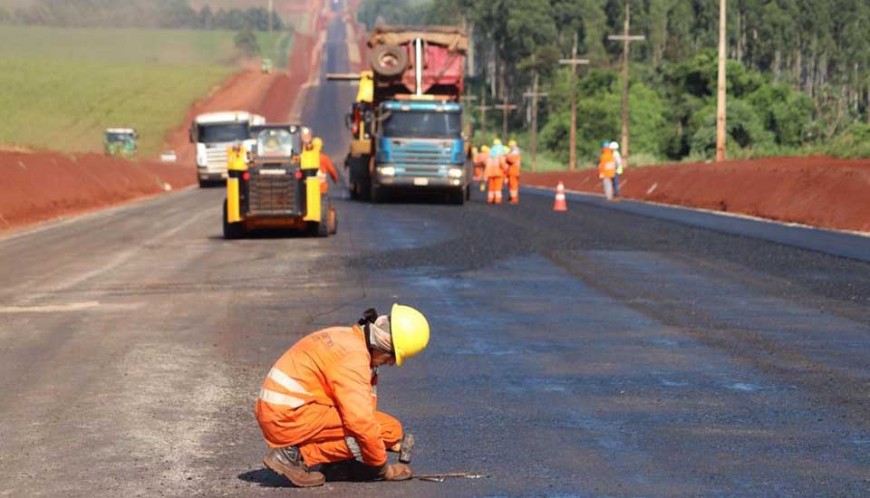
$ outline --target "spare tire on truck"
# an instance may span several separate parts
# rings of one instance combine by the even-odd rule
[[[402,47],[395,45],[381,45],[372,49],[369,53],[368,59],[373,71],[378,74],[383,76],[390,77],[398,76],[404,72],[408,64],[408,54]]]

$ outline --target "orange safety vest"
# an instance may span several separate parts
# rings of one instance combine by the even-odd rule
[[[599,175],[605,178],[614,178],[616,171],[616,165],[613,151],[608,147],[603,147],[599,160]]]
[[[359,444],[364,463],[377,467],[386,462],[386,450],[375,415],[376,403],[370,353],[362,330],[358,326],[328,328],[312,333],[298,341],[274,365],[264,381],[255,409],[255,414],[268,444],[272,447],[296,446],[316,438],[318,433],[323,430],[330,410],[337,409],[346,430]]]
[[[504,176],[504,171],[500,164],[503,159],[503,155],[496,158],[489,156],[486,160],[486,164],[484,172],[484,176],[487,178],[499,178]]]

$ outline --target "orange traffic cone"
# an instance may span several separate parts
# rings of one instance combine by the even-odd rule
[[[557,187],[555,196],[555,200],[553,210],[556,211],[567,211],[566,201],[563,183],[560,181]]]

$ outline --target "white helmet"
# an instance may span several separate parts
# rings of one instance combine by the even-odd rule
[[[613,150],[617,150],[619,149],[619,145],[616,141],[612,141],[609,145],[609,148]]]

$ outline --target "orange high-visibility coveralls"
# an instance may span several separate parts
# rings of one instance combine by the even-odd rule
[[[513,148],[507,155],[505,159],[507,166],[508,187],[510,202],[516,205],[519,201],[518,195],[519,193],[519,180],[521,168],[521,158],[519,149]]]
[[[500,204],[502,201],[502,193],[504,170],[503,166],[504,158],[503,154],[496,157],[487,157],[484,174],[486,178],[488,187],[487,200],[488,203]]]
[[[267,444],[272,448],[294,446],[298,447],[307,465],[348,460],[355,457],[344,438],[351,437],[355,439],[359,447],[363,463],[373,466],[382,466],[387,460],[386,449],[401,441],[403,434],[401,423],[392,416],[376,411],[376,374],[372,374],[371,358],[363,332],[358,326],[327,328],[308,335],[291,347],[274,365],[265,379],[255,407],[255,414]]]
[[[336,184],[338,180],[338,174],[329,156],[321,152],[320,155],[320,163],[319,170],[323,177],[321,183],[321,193],[324,194],[328,192],[328,183],[325,178],[326,173]]]

